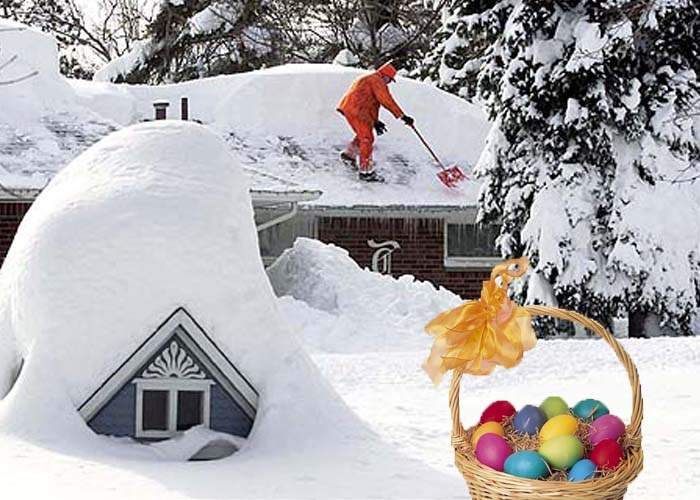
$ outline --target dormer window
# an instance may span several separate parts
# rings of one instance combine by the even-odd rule
[[[135,437],[160,439],[174,436],[179,431],[184,431],[197,425],[210,426],[210,413],[211,387],[215,384],[183,348],[174,339],[151,363],[139,378],[132,380],[136,387]]]

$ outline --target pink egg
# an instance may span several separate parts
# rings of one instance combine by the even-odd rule
[[[504,464],[507,458],[512,454],[512,450],[504,438],[492,433],[486,433],[479,440],[476,447],[475,452],[476,457],[479,462],[497,471],[503,472]]]
[[[589,439],[592,445],[596,445],[606,439],[616,441],[625,433],[625,424],[616,416],[608,414],[595,419],[591,424],[589,435]]]

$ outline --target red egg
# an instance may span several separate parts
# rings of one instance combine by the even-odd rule
[[[512,404],[508,401],[500,400],[492,403],[485,409],[481,416],[479,424],[482,424],[491,421],[501,423],[509,417],[515,415],[516,410]]]
[[[604,439],[597,444],[592,450],[590,454],[590,460],[595,463],[598,468],[604,470],[612,470],[618,467],[622,461],[623,457],[623,451],[620,445],[615,441],[611,439]]]

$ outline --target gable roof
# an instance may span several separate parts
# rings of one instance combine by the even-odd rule
[[[124,385],[130,381],[158,351],[164,348],[173,336],[177,336],[197,357],[222,386],[222,387],[252,420],[256,415],[259,395],[252,385],[219,348],[196,321],[183,307],[179,307],[137,348],[135,352],[120,365],[78,408],[80,414],[87,422],[98,413]]]

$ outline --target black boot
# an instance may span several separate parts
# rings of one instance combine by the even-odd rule
[[[369,171],[371,172],[360,172],[359,174],[359,178],[361,181],[368,182],[384,182],[384,178],[378,174],[374,171]]]

